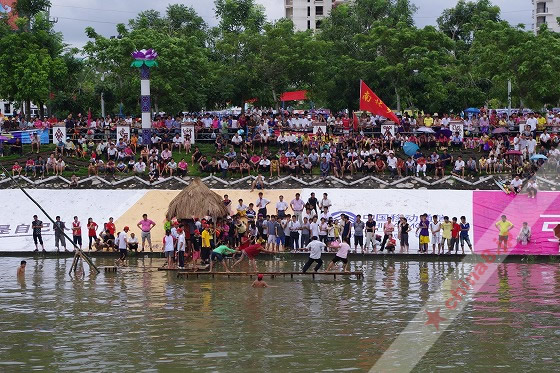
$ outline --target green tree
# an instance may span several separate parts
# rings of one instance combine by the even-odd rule
[[[442,14],[437,20],[438,28],[453,40],[458,40],[469,45],[472,41],[474,32],[482,26],[487,21],[500,22],[500,8],[491,4],[490,0],[483,0],[471,1],[459,0],[455,7],[444,10]]]

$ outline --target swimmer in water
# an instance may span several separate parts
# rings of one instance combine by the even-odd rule
[[[258,274],[257,276],[257,280],[254,281],[251,286],[254,288],[265,288],[270,286],[264,281],[263,280],[263,276],[262,274]]]
[[[24,277],[25,275],[26,261],[24,260],[23,259],[20,263],[20,265],[17,270],[17,277]]]

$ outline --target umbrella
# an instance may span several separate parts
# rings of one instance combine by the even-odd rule
[[[434,133],[436,132],[432,129],[428,127],[421,127],[416,131],[424,133]]]
[[[520,151],[515,150],[511,150],[507,152],[506,151],[506,155],[522,155],[522,152]]]
[[[473,113],[477,114],[480,113],[480,110],[476,108],[474,108],[470,107],[472,108],[468,108],[464,111],[467,113]]]
[[[491,132],[494,134],[500,134],[507,133],[508,131],[508,129],[501,127],[497,128],[496,128]]]
[[[530,159],[531,160],[540,160],[538,159],[546,160],[548,159],[545,155],[541,154],[537,154],[533,155]]]
[[[443,128],[445,129],[440,129],[438,132],[438,136],[440,136],[442,135],[449,138],[452,134],[451,130],[447,129]]]
[[[419,148],[419,147],[416,143],[410,142],[406,142],[403,146],[403,150],[408,156],[412,156],[416,153]]]

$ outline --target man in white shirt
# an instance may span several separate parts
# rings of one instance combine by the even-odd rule
[[[397,159],[392,152],[390,152],[388,157],[387,158],[387,164],[389,169],[391,173],[391,178],[395,178],[394,177],[397,171]]]
[[[529,118],[527,118],[526,125],[529,125],[531,128],[532,133],[536,129],[538,121],[535,117],[533,113],[532,112],[529,116]]]
[[[229,165],[228,161],[224,158],[226,157],[221,157],[219,161],[217,162],[219,167],[220,168],[222,177],[225,178],[227,177],[227,173]]]
[[[433,219],[431,223],[430,221],[429,227],[432,237],[433,254],[435,254],[436,249],[436,245],[438,249],[438,256],[440,253],[441,248],[442,250],[441,241],[441,224],[438,220],[438,216],[437,215],[433,215]]]
[[[327,247],[323,242],[319,241],[317,236],[313,236],[311,242],[305,247],[310,251],[310,255],[308,260],[304,266],[302,270],[303,273],[306,273],[310,266],[315,262],[318,262],[314,269],[316,273],[321,267],[323,263],[321,256],[322,251]]]
[[[173,149],[177,149],[179,152],[181,149],[181,147],[183,143],[183,141],[180,137],[180,134],[177,133],[173,139]]]
[[[537,143],[535,139],[531,136],[530,136],[526,143],[527,148],[529,155],[529,157],[533,156],[535,153]]]
[[[289,235],[291,239],[292,248],[295,250],[299,250],[300,246],[300,242],[299,242],[301,226],[300,222],[298,221],[296,216],[294,214],[288,224],[289,234]]]
[[[546,128],[540,136],[540,140],[541,144],[543,147],[548,149],[550,145],[551,136],[548,133]]]
[[[461,156],[458,156],[456,161],[455,162],[453,173],[454,174],[457,176],[459,176],[464,177],[465,163]]]
[[[126,257],[127,257],[128,237],[127,232],[128,234],[129,228],[130,227],[126,226],[125,226],[123,230],[124,231],[119,232],[118,236],[117,237],[117,243],[120,254],[120,258],[119,258],[121,266],[122,265],[124,265]]]
[[[285,217],[286,215],[286,211],[288,207],[288,205],[284,200],[283,202],[283,197],[281,194],[279,197],[279,202],[277,202],[276,207],[276,215],[281,218]]]
[[[323,197],[319,202],[319,206],[321,210],[324,210],[324,208],[330,209],[330,208],[332,205],[331,201],[328,199],[328,195],[327,193],[323,193]]]
[[[177,240],[177,246],[179,263],[179,267],[180,269],[184,269],[184,265],[186,245],[185,235],[183,229],[178,227],[177,232],[178,235]]]
[[[319,237],[319,224],[316,216],[310,220],[310,231],[311,237],[316,236],[314,237]]]
[[[267,207],[266,207],[270,202],[270,201],[264,198],[262,192],[259,192],[258,197],[256,201],[255,206],[258,210],[258,214],[264,216],[262,217],[266,217],[267,213]],[[271,233],[269,232],[269,234],[273,234]]]
[[[521,138],[519,133],[514,137],[513,142],[514,150],[518,151],[520,150]]]
[[[268,172],[270,168],[270,159],[269,161],[265,155],[263,158],[263,159],[260,160],[258,168],[259,172]]]
[[[237,213],[240,217],[242,217],[246,216],[246,212],[248,208],[243,202],[243,199],[239,199],[239,203],[236,209]]]
[[[521,191],[523,181],[524,180],[520,179],[519,175],[516,175],[514,179],[511,181],[511,185],[515,194],[519,194]]]
[[[146,169],[146,165],[142,159],[139,159],[134,165],[134,173],[139,174],[144,174],[144,173]]]
[[[238,146],[243,142],[243,138],[238,134],[236,133],[232,139],[231,141],[234,145]]]

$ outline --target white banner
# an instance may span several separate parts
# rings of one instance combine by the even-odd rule
[[[116,141],[120,141],[118,140],[123,139],[126,141],[130,140],[130,126],[128,125],[119,125],[121,124],[117,125],[117,137]]]
[[[387,125],[383,124],[385,125],[381,125],[381,135],[384,137],[395,137],[396,127],[395,125]]]
[[[456,132],[462,140],[464,136],[464,123],[461,121],[454,121],[450,122],[449,128],[451,132],[451,136],[454,136]]]
[[[53,130],[52,142],[56,145],[61,141],[66,142],[66,136],[67,132],[65,126],[55,126],[51,129]]]
[[[185,139],[189,139],[191,145],[195,143],[195,130],[194,125],[190,124],[184,124],[181,126],[181,130],[180,137],[183,143],[185,142]]]
[[[322,134],[326,134],[327,132],[327,130],[326,123],[322,122],[314,122],[313,125],[313,134],[317,134],[319,131],[320,130]]]

